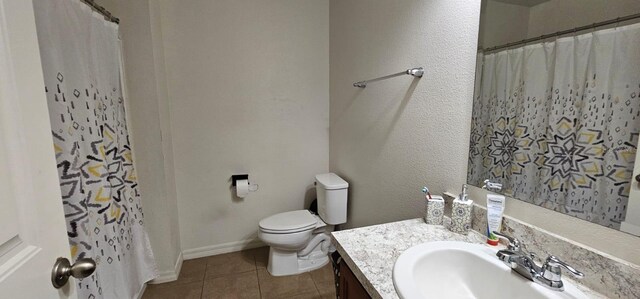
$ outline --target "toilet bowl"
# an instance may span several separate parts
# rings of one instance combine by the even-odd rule
[[[270,247],[268,264],[267,269],[272,275],[277,276],[291,275],[311,271],[320,268],[329,262],[328,255],[330,247],[330,238],[329,234],[333,227],[325,224],[318,216],[313,214],[307,210],[294,211],[277,214],[264,219],[260,222],[259,237],[262,241]],[[287,226],[277,225],[281,223],[286,223]]]
[[[318,197],[318,216],[307,210],[298,210],[281,213],[270,216],[260,221],[258,238],[270,247],[268,264],[267,269],[271,275],[277,276],[292,275],[310,271],[320,268],[329,263],[329,252],[334,250],[331,244],[330,232],[334,230],[334,225],[346,223],[346,211],[348,183],[333,173],[316,175],[316,190]]]

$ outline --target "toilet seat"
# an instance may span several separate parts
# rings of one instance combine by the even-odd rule
[[[262,232],[276,234],[289,234],[314,229],[317,227],[318,219],[307,210],[298,210],[294,211],[286,212],[273,215],[264,219],[259,222],[259,227]]]

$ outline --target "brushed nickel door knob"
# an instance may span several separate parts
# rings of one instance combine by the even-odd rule
[[[64,286],[68,282],[70,275],[78,279],[87,277],[91,275],[95,270],[96,264],[94,260],[90,258],[84,258],[78,259],[72,266],[68,258],[59,257],[53,267],[51,275],[51,280],[53,285],[56,289]]]

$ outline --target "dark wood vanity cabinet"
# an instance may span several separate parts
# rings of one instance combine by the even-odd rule
[[[371,297],[344,261],[339,264],[340,270],[340,274],[338,295],[340,299],[366,299]]]

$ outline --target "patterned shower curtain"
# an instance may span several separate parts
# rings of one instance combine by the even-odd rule
[[[486,178],[503,183],[505,193],[526,201],[609,227],[619,228],[625,216],[640,129],[640,23],[581,35],[480,56],[472,120],[468,180],[472,185],[481,186]]]
[[[156,277],[157,272],[153,255],[143,223],[143,216],[127,126],[121,81],[121,55],[117,24],[107,22],[87,6],[77,0],[35,0],[34,4],[53,139],[53,146],[56,155],[68,234],[73,259],[85,257],[93,258],[97,264],[96,272],[90,277],[77,281],[79,298],[136,298],[144,283]]]

